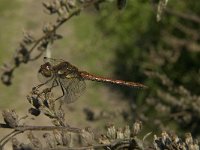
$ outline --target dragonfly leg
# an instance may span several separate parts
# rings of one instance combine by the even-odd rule
[[[53,82],[51,87],[50,88],[46,88],[45,91],[44,89],[42,93],[45,93],[45,98],[47,94],[47,93],[51,92],[51,90],[55,87],[59,86],[58,81],[55,79]],[[46,97],[46,99],[47,99],[47,98]]]
[[[51,81],[54,77],[53,75],[50,79],[45,82],[40,84],[35,87],[34,87],[31,89],[35,90],[41,87]]]
[[[49,89],[53,89],[55,87],[59,86],[59,84],[57,80],[55,79],[52,84],[51,88]]]
[[[61,83],[59,79],[57,82],[58,85],[59,83],[62,91],[62,95],[55,99],[55,101],[56,101],[61,98],[64,97],[65,93],[62,83]]]

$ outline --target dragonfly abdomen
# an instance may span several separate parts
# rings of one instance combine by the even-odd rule
[[[125,86],[132,87],[139,87],[146,88],[146,86],[142,84],[133,82],[129,82],[121,80],[115,80],[110,78],[106,78],[93,75],[89,73],[82,71],[80,74],[83,79],[88,80],[100,82],[102,82],[114,84]]]

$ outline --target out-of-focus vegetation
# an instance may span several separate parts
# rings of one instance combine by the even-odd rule
[[[133,125],[133,131],[129,130],[129,126],[122,128],[111,125],[105,135],[102,134],[99,143],[108,145],[117,149],[117,147],[111,143],[116,140],[123,139],[128,140],[128,146],[134,146],[144,149],[143,145],[146,138],[151,135],[150,130],[154,135],[157,131],[166,130],[170,132],[163,131],[160,137],[154,136],[153,147],[156,149],[177,149],[181,148],[198,149],[198,141],[192,139],[191,133],[187,133],[184,142],[175,135],[172,130],[176,130],[176,133],[182,133],[190,131],[195,136],[199,136],[200,131],[197,126],[200,122],[200,95],[199,85],[200,81],[199,77],[200,71],[199,63],[200,51],[200,37],[199,33],[200,27],[200,2],[196,1],[170,1],[164,14],[160,22],[156,22],[156,6],[158,1],[137,1],[129,0],[125,9],[122,6],[118,11],[116,5],[101,5],[99,13],[93,9],[89,9],[88,12],[83,14],[68,25],[67,36],[62,39],[63,43],[58,43],[56,50],[52,52],[52,57],[66,57],[70,62],[79,64],[80,68],[86,68],[97,74],[112,74],[114,65],[114,72],[117,78],[145,83],[150,87],[146,90],[122,88],[118,91],[124,92],[124,95],[130,98],[130,105],[132,109],[132,114],[128,114],[129,110],[126,105],[122,105],[124,102],[117,101],[113,102],[108,95],[112,95],[112,91],[101,90],[100,92],[94,89],[94,94],[90,94],[84,102],[77,102],[78,108],[72,106],[69,114],[72,119],[77,120],[78,127],[81,129],[86,116],[92,127],[96,121],[101,130],[106,121],[99,122],[103,117],[110,121],[116,121],[117,126],[128,124],[131,115],[133,120],[141,119],[145,127],[143,140],[138,140],[136,135],[141,129],[141,125]],[[49,102],[47,106],[46,97],[41,103],[44,107],[38,106],[39,113],[43,112],[48,118],[60,120],[59,124],[53,120],[52,122],[55,128],[65,126],[64,109],[58,109],[59,113],[56,112],[53,106],[53,117],[49,110]],[[30,130],[30,126],[24,126],[19,124],[19,119],[15,112],[12,110],[7,112],[3,111],[4,124],[0,124],[7,128],[13,128],[16,132]],[[3,17],[8,18],[15,16],[10,9],[19,6],[2,1],[0,7],[0,12],[4,12]],[[87,146],[91,146],[90,140],[94,140],[93,132],[88,128],[82,130],[72,128],[72,130],[78,130]],[[10,103],[11,96],[16,96],[12,99],[21,98],[11,92],[7,91],[1,95],[1,101],[6,100],[0,103],[2,108]],[[61,143],[57,141],[52,145],[48,142],[56,139],[51,140],[47,139],[49,147],[65,146],[69,146],[62,142],[66,140],[64,135],[59,135],[63,138]],[[28,137],[30,141],[36,147],[41,145],[33,141],[41,141],[35,138],[31,132]],[[24,22],[26,17],[30,19],[26,26],[32,29],[38,26],[33,23],[28,15],[22,19]],[[9,24],[9,19],[5,22],[0,19],[0,23],[5,29],[16,24]],[[25,84],[33,75],[32,71],[30,77],[23,72],[23,78]],[[13,38],[11,33],[6,33],[0,40]],[[13,139],[12,143],[14,147],[23,145]],[[22,85],[21,89],[15,87],[14,92],[22,91],[27,88]],[[8,54],[1,51],[2,55],[0,61]],[[1,44],[0,48],[4,50],[6,43]],[[15,22],[19,22],[20,18],[15,17]],[[31,71],[37,66],[30,65]],[[43,137],[48,138],[50,134],[44,134]],[[35,6],[34,9],[30,14],[35,14]],[[26,86],[31,89],[32,83]],[[94,82],[93,87],[99,87]],[[31,97],[33,99],[38,101],[38,98]],[[118,2],[126,2],[123,0],[118,0]],[[71,124],[71,119],[66,121]],[[7,8],[10,12],[5,13]],[[36,104],[29,101],[33,106]],[[21,95],[28,92],[21,92]],[[51,135],[56,136],[57,132]],[[111,3],[116,1],[109,0]],[[121,142],[119,146],[124,145]],[[45,16],[40,20],[44,20]],[[73,115],[73,111],[77,113]],[[134,126],[138,128],[137,131]],[[31,127],[35,129],[35,126]],[[58,133],[64,133],[63,131]]]
[[[156,13],[154,9],[156,5],[152,4],[148,1],[130,0],[127,4],[126,8],[120,12],[114,10],[117,8],[106,5],[110,8],[103,8],[101,12],[101,17],[98,21],[97,25],[102,32],[106,35],[106,39],[111,41],[115,40],[115,42],[110,50],[115,52],[115,58],[113,62],[115,69],[115,74],[119,77],[129,80],[144,81],[149,87],[143,95],[133,93],[128,89],[124,91],[125,95],[133,98],[132,105],[134,115],[134,119],[139,118],[145,122],[146,122],[147,126],[156,131],[158,127],[164,129],[172,128],[171,129],[183,131],[191,131],[195,136],[200,135],[200,130],[198,126],[200,122],[200,48],[200,1],[190,1],[186,0],[180,1],[169,1],[167,8],[160,22],[156,22]]]

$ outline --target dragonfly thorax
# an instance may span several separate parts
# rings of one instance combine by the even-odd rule
[[[78,69],[70,64],[71,63],[66,62],[62,62],[57,65],[53,66],[53,70],[56,75],[62,78],[64,78],[68,76],[69,77],[70,75],[70,77],[75,75],[78,71]]]

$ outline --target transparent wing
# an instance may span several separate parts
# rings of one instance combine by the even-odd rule
[[[65,61],[61,59],[57,59],[45,57],[44,56],[43,60],[45,63],[48,62],[53,66],[57,65],[62,62],[63,62]]]
[[[86,89],[86,85],[84,80],[83,79],[75,78],[69,78],[64,79],[60,79],[60,83],[63,88],[64,92],[64,96],[63,98],[66,103],[71,103],[78,99],[85,90]]]
[[[39,81],[43,84],[47,85],[47,86],[51,87],[55,79],[53,75],[49,77],[45,77],[45,76],[38,72],[37,76]]]
[[[50,63],[51,66],[59,66],[60,64],[61,68],[60,66],[60,70],[68,72],[69,70],[71,74],[73,71],[78,71],[78,69],[74,66],[68,62],[64,60],[60,59],[57,59],[44,57],[44,62],[47,63],[47,62]]]

